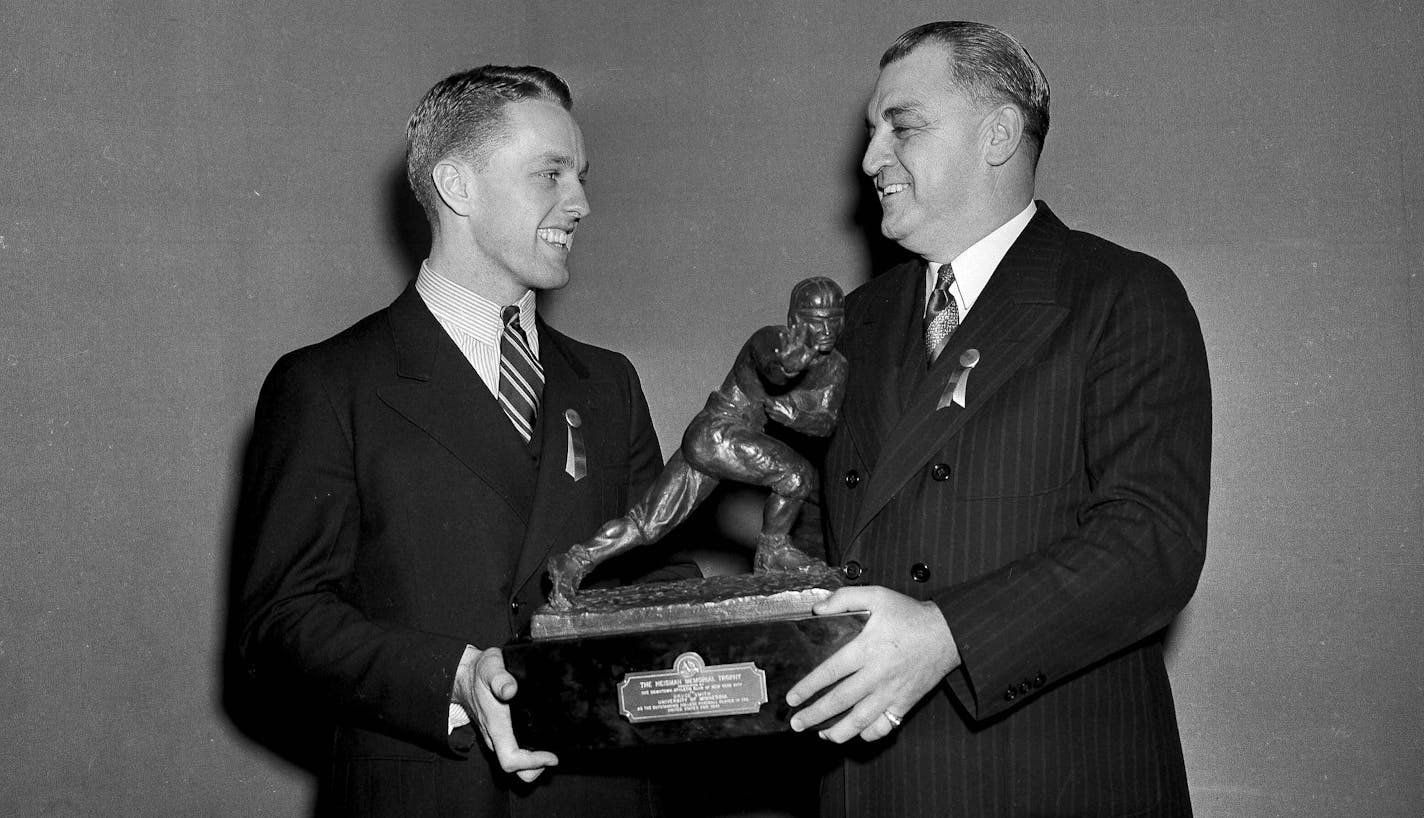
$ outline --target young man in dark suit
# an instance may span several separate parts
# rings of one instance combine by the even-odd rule
[[[867,112],[869,139],[862,166],[881,196],[883,233],[920,258],[884,273],[849,296],[842,342],[850,373],[839,426],[830,445],[824,482],[829,553],[856,582],[822,604],[817,612],[870,611],[863,634],[796,685],[787,698],[795,706],[826,690],[792,720],[837,744],[860,737],[822,787],[825,816],[990,815],[1189,815],[1183,758],[1163,655],[1163,632],[1193,593],[1204,558],[1211,436],[1208,370],[1198,321],[1174,273],[1152,258],[1067,227],[1033,195],[1036,166],[1048,126],[1048,83],[1016,40],[988,25],[939,22],[911,30],[886,52]]]
[[[442,80],[426,95],[408,123],[408,178],[430,221],[433,246],[416,279],[390,306],[326,341],[288,354],[277,363],[261,391],[243,497],[243,532],[238,561],[242,657],[257,680],[305,699],[336,724],[330,768],[319,784],[322,811],[342,815],[458,816],[647,814],[651,795],[643,778],[544,773],[559,762],[553,754],[517,744],[507,707],[518,686],[504,668],[499,646],[521,631],[542,597],[541,570],[551,550],[579,542],[638,497],[662,462],[638,375],[624,356],[578,342],[545,325],[535,310],[535,292],[564,286],[571,241],[590,208],[583,186],[588,162],[566,84],[543,68],[487,66]]]

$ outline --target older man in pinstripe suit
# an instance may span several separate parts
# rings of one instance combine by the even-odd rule
[[[938,22],[909,31],[886,52],[868,107],[869,143],[862,162],[882,201],[882,232],[921,258],[884,273],[849,296],[842,348],[851,364],[843,413],[827,456],[825,496],[828,552],[854,582],[821,605],[817,612],[870,611],[863,633],[792,688],[793,727],[848,745],[821,787],[825,815],[1190,815],[1186,776],[1162,648],[1164,630],[1193,594],[1204,556],[1209,474],[1210,387],[1199,323],[1177,278],[1159,261],[1067,227],[1033,195],[1036,167],[1048,126],[1048,83],[1016,40],[988,25]]]

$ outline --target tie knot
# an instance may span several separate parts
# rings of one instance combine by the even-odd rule
[[[938,270],[935,284],[929,295],[926,307],[926,320],[931,320],[936,315],[942,312],[953,299],[951,289],[955,280],[955,274],[950,264],[945,264]]]
[[[516,329],[520,329],[520,308],[516,305],[510,305],[503,308],[502,313],[502,320],[505,326],[512,327]]]
[[[951,264],[944,264],[939,268],[934,289],[937,290],[946,290],[953,285],[955,278],[955,274]]]

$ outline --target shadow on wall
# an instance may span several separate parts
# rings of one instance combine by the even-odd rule
[[[250,533],[251,509],[243,508],[241,486],[248,472],[252,427],[250,419],[234,445],[242,456],[232,461],[242,463],[239,473],[231,477],[233,514],[229,524],[227,571],[224,584],[226,594],[220,621],[224,622],[224,637],[219,670],[221,706],[231,722],[243,736],[290,764],[315,776],[324,764],[332,730],[296,691],[260,681],[249,674],[239,655],[241,589],[237,583],[246,566],[239,564],[244,550],[240,545]]]
[[[431,230],[423,209],[413,193],[407,180],[405,164],[403,158],[392,166],[386,178],[384,201],[390,229],[388,235],[390,244],[398,253],[398,272],[402,286],[413,280],[422,261],[427,258],[431,244]]]

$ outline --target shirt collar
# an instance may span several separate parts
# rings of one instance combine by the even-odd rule
[[[987,284],[990,278],[1010,248],[1024,230],[1036,211],[1036,202],[1031,201],[1024,209],[1008,221],[966,249],[952,260],[956,286],[956,301],[961,314],[967,313]],[[941,264],[937,262],[929,262],[926,272],[926,300],[934,287]]]
[[[451,326],[480,343],[498,347],[503,327],[501,306],[435,272],[427,260],[422,263],[416,282],[416,289],[430,310],[440,322]],[[523,296],[515,302],[520,311],[519,320],[532,351],[538,355],[538,344],[536,324],[536,298],[534,290],[527,290]]]

